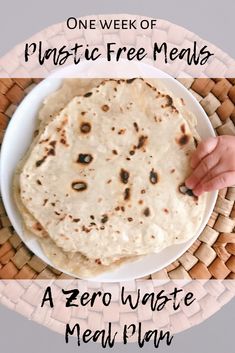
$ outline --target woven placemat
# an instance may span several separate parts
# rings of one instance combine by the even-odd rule
[[[182,255],[179,259],[161,271],[152,274],[145,278],[160,279],[208,279],[212,278],[219,279],[235,279],[235,186],[220,191],[214,210],[207,225],[199,237],[186,253]],[[0,279],[36,279],[71,278],[43,262],[28,249],[14,230],[6,214],[4,207],[1,201],[0,206]],[[194,79],[189,78],[179,80],[198,100],[208,116],[215,130],[218,135],[235,135],[235,79],[212,79],[206,78]],[[37,79],[12,79],[0,79],[0,142],[2,140],[9,121],[17,106],[25,96],[41,80]]]

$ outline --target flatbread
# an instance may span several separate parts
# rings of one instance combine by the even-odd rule
[[[31,145],[24,158],[19,163],[15,172],[13,183],[13,195],[17,206],[23,219],[23,226],[25,234],[29,239],[33,235],[39,237],[39,241],[46,255],[54,264],[70,273],[78,274],[82,274],[83,277],[89,277],[97,275],[108,270],[106,266],[101,265],[99,261],[91,260],[88,259],[80,253],[63,252],[50,238],[46,230],[42,227],[28,210],[22,202],[20,195],[19,176],[24,164],[38,140],[45,127],[68,103],[73,97],[83,94],[100,84],[105,79],[65,79],[60,88],[45,99],[42,107],[39,111],[36,123],[35,137]],[[134,261],[141,257],[126,258],[116,261],[111,266],[107,267],[109,271],[114,269],[121,265],[122,262]]]
[[[197,200],[180,192],[179,187],[190,172],[189,163],[190,154],[195,148],[193,136],[189,126],[169,95],[160,93],[155,87],[140,79],[134,80],[108,80],[84,97],[76,97],[45,127],[24,166],[20,178],[21,196],[24,206],[57,245],[65,252],[81,253],[87,258],[108,265],[120,259],[160,250],[170,244],[185,241],[193,235],[196,228],[201,222],[201,217],[205,201],[201,198]],[[81,192],[70,186],[79,179],[90,187]],[[78,156],[86,154],[93,157],[88,166],[77,162]],[[84,119],[92,126],[90,133],[82,133],[80,129]],[[99,201],[101,193],[105,193],[104,200]],[[126,170],[129,174],[128,181],[125,181]]]
[[[65,79],[60,88],[48,96],[44,101],[38,115],[35,137],[26,155],[20,162],[15,173],[13,191],[15,200],[23,218],[25,230],[30,232],[40,237],[43,236],[43,237],[47,236],[47,232],[42,228],[38,229],[36,226],[35,228],[36,220],[25,207],[22,203],[19,190],[19,175],[24,164],[32,150],[34,145],[38,140],[45,127],[69,102],[73,97],[82,95],[98,85],[102,82],[106,81],[107,79],[98,78],[94,79],[87,79],[78,78],[76,79]],[[196,130],[197,120],[195,116],[185,106],[183,99],[174,97],[174,105],[181,113],[188,123],[191,131],[196,141],[199,142],[200,138]],[[165,79],[150,79],[148,78],[144,80],[149,83],[164,94],[168,94],[173,97],[172,93],[165,87]]]
[[[22,202],[20,197],[19,176],[24,164],[31,152],[34,146],[39,139],[41,134],[48,123],[68,104],[70,100],[76,96],[82,95],[93,88],[100,84],[104,80],[99,78],[93,79],[84,79],[80,78],[78,79],[65,79],[62,84],[60,88],[51,94],[45,99],[37,117],[36,124],[33,141],[29,149],[23,159],[19,163],[17,167],[14,175],[13,184],[13,195],[18,208],[22,216],[24,222],[23,224],[26,232],[28,233],[27,230],[40,237],[45,237],[49,234],[41,227],[38,229],[36,220],[27,209]]]

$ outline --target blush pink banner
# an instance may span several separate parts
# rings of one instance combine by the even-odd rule
[[[74,65],[78,70],[73,70],[72,75],[82,77],[98,77],[100,73],[99,65],[95,65],[100,61],[108,65],[102,75],[108,77],[115,75],[109,69],[116,65],[116,74],[120,76],[119,70],[125,61],[134,64],[134,69],[144,63],[163,71],[168,74],[178,78],[203,77],[220,78],[224,77],[228,78],[235,77],[235,61],[227,54],[210,43],[184,28],[164,20],[125,14],[114,14],[110,15],[89,16],[81,18],[69,18],[64,22],[53,25],[32,36],[24,42],[19,44],[0,59],[0,77],[4,78],[11,77],[45,78],[54,71]],[[140,72],[133,69],[131,73],[121,71],[123,76],[131,76]],[[61,76],[67,76],[69,71],[62,72]],[[84,70],[84,61],[87,66]]]

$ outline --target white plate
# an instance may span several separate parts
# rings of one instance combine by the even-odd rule
[[[2,146],[0,168],[0,182],[3,201],[10,220],[16,231],[30,250],[48,264],[54,266],[51,262],[45,255],[41,248],[39,243],[36,238],[28,237],[23,230],[21,217],[12,198],[12,179],[15,168],[18,162],[24,155],[31,143],[35,125],[37,113],[45,97],[57,89],[61,85],[62,77],[74,75],[74,68],[60,70],[59,75],[56,73],[46,79],[36,86],[26,97],[21,103],[14,114],[8,126]],[[217,196],[217,192],[208,193],[206,209],[200,229],[195,229],[195,235],[188,241],[182,244],[171,246],[157,254],[151,254],[138,261],[124,265],[114,271],[105,273],[91,280],[97,281],[108,282],[125,281],[141,277],[160,270],[167,266],[181,256],[193,243],[197,238],[207,223],[215,204]],[[198,122],[197,130],[202,139],[215,135],[214,131],[208,118],[200,105],[187,89],[178,82],[164,73],[151,66],[144,64],[135,64],[127,62],[120,64],[109,66],[107,71],[107,66],[100,60],[100,67],[103,74],[108,72],[110,77],[127,77],[127,72],[129,77],[137,76],[150,77],[167,78],[163,83],[177,96],[183,98],[188,108],[196,115]],[[94,72],[94,66],[90,67],[87,63],[81,64],[76,68],[76,75],[86,77],[95,77],[99,65],[96,61],[96,72]],[[100,70],[96,77],[100,77]]]

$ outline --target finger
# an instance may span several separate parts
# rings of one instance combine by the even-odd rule
[[[199,187],[194,189],[193,192],[196,196],[200,196],[203,192],[207,192],[215,190],[219,190],[225,187],[232,186],[235,184],[235,171],[228,171],[230,172],[222,173],[214,178],[207,182],[206,182]]]
[[[193,193],[195,193],[196,194],[201,192],[202,189],[203,191],[203,185],[216,177],[222,174],[227,172],[227,168],[223,164],[217,163],[217,165],[208,172],[200,181],[193,189]]]
[[[218,163],[220,158],[218,154],[214,152],[210,154],[203,159],[202,160],[193,172],[190,177],[186,179],[185,183],[188,188],[193,189],[194,189],[199,182],[208,174],[210,170],[214,168]]]
[[[191,166],[193,169],[197,167],[197,166],[203,158],[204,158],[209,154],[213,152],[216,147],[218,142],[218,138],[212,137],[211,137],[201,142],[198,146],[196,150],[193,154],[191,158]]]
[[[228,171],[228,167],[227,167],[226,163],[221,163],[221,160],[219,160],[215,166],[209,170],[209,172],[202,178],[198,184],[198,186],[207,182],[219,175]]]

